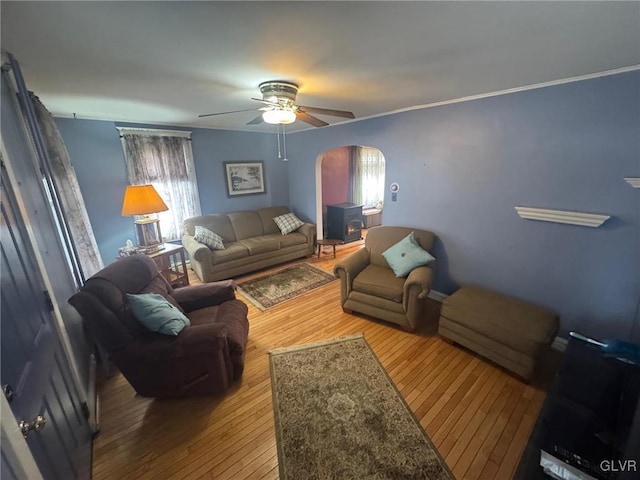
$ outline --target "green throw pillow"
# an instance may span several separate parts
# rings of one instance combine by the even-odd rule
[[[394,245],[385,250],[382,254],[387,261],[397,277],[405,277],[415,268],[419,266],[425,265],[435,260],[433,256],[419,246],[418,242],[415,239],[414,232],[411,232],[410,234]]]
[[[168,335],[177,336],[183,328],[190,325],[189,319],[173,305],[160,294],[126,294],[134,315],[137,319],[151,331]]]

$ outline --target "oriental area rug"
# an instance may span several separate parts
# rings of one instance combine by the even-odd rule
[[[307,263],[300,263],[264,276],[249,280],[238,284],[238,290],[252,303],[258,308],[263,311],[268,308],[301,295],[336,280],[335,276]]]
[[[371,479],[406,480],[410,479],[453,480],[452,474],[362,335],[357,335],[308,345],[270,351],[270,366],[280,480]]]

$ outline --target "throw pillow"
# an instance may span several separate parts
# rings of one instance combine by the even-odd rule
[[[195,226],[195,230],[194,239],[200,243],[202,243],[207,246],[211,249],[216,250],[221,250],[225,248],[224,246],[222,237],[214,232],[204,227],[200,226]]]
[[[168,335],[177,336],[183,328],[190,325],[189,319],[173,305],[161,295],[157,294],[126,294],[135,318],[151,331]]]
[[[415,238],[413,231],[410,234],[394,245],[385,250],[382,254],[387,261],[397,277],[405,277],[415,268],[419,266],[426,265],[436,259],[428,252],[421,248]]]
[[[285,235],[294,231],[301,227],[304,223],[296,215],[292,213],[288,213],[274,218],[273,219],[281,231],[282,235]]]

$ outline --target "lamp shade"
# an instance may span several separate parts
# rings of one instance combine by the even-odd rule
[[[167,206],[153,186],[149,185],[131,185],[127,186],[124,195],[122,209],[122,216],[144,215],[168,210]]]
[[[262,115],[263,120],[267,123],[272,124],[288,124],[292,123],[296,120],[296,116],[295,112],[289,109],[274,109],[265,111]]]

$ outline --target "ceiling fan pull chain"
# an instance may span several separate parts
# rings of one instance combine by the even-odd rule
[[[279,129],[277,124],[276,127],[277,140],[278,152],[278,157],[276,158],[280,159],[282,158],[280,146],[280,134]]]
[[[282,124],[282,130],[283,144],[284,158],[281,160],[287,162],[288,160],[286,150],[286,135],[285,124]]]

